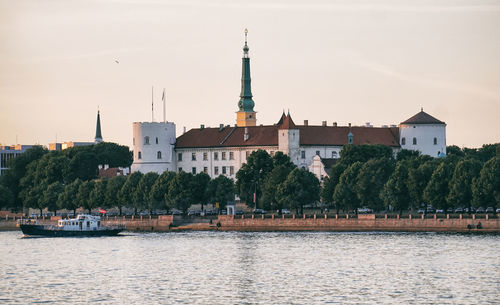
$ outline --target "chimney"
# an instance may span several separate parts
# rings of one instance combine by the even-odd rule
[[[245,141],[246,141],[250,138],[249,137],[248,127],[245,127],[244,140]]]
[[[365,126],[370,128],[373,127],[370,123],[371,122],[367,122],[366,121]]]
[[[351,127],[351,123],[348,123],[348,126]]]
[[[187,133],[186,132],[186,127],[184,125],[183,130],[183,134]]]
[[[222,131],[224,128],[224,124],[220,124],[219,127],[219,131]]]
[[[308,120],[304,120],[304,126],[308,126]]]
[[[337,127],[337,122],[333,122],[333,127]]]
[[[105,171],[106,170],[109,168],[109,164],[105,164],[104,167]]]
[[[98,169],[101,170],[103,167],[103,165],[98,165]]]
[[[327,121],[322,121],[322,126],[325,127],[327,126]]]
[[[205,127],[204,123],[203,125],[202,123],[200,126],[200,130],[201,128],[203,130]]]

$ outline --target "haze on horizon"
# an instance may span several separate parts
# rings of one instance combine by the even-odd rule
[[[291,1],[135,0],[74,0],[70,1],[0,0],[0,144],[27,144],[72,141],[94,141],[97,108],[101,110],[101,123],[104,140],[132,146],[132,121],[151,121],[151,87],[154,86],[155,121],[162,121],[162,87],[167,90],[167,120],[176,123],[178,137],[184,128],[197,128],[201,125],[216,127],[221,123],[234,125],[240,91],[241,63],[244,29],[249,28],[248,43],[250,48],[252,85],[258,124],[275,124],[283,111],[289,111],[297,125],[307,119],[311,125],[319,125],[323,121],[360,125],[370,122],[374,126],[397,124],[414,115],[423,107],[426,112],[447,123],[447,144],[470,147],[500,142],[500,1],[418,0]]]

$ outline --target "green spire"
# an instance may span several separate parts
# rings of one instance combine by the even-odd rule
[[[96,129],[95,142],[95,143],[99,143],[103,141],[101,131],[100,117],[100,113],[98,109],[97,120]]]
[[[239,111],[250,112],[254,112],[253,108],[255,103],[252,98],[251,86],[250,67],[250,59],[248,54],[249,48],[247,44],[247,34],[249,30],[245,29],[245,44],[243,48],[244,52],[242,60],[242,72],[241,87],[240,100],[238,104]]]

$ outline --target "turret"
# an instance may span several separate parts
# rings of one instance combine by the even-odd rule
[[[248,54],[249,48],[247,44],[247,36],[249,30],[245,29],[245,44],[243,48],[242,69],[241,88],[240,99],[238,103],[237,122],[237,127],[256,126],[256,113],[253,108],[255,104],[253,100],[253,96],[251,90],[250,63],[250,59]]]

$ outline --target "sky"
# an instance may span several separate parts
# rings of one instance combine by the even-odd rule
[[[176,124],[178,137],[184,128],[218,127],[220,123],[234,125],[241,86],[241,63],[244,29],[248,27],[248,44],[250,48],[252,85],[258,124],[270,125],[278,121],[283,110],[289,111],[297,125],[308,119],[311,126],[322,122],[359,125],[369,122],[375,126],[398,124],[421,110],[447,123],[447,144],[470,147],[500,142],[500,1],[470,0],[347,0],[343,1],[309,0],[280,1],[276,0],[245,1],[237,0],[0,0],[0,145],[82,141],[92,141],[95,135],[96,115],[100,109],[103,139],[132,147],[132,122],[151,121],[152,86],[155,121],[163,121],[162,90],[166,90],[166,119]]]

